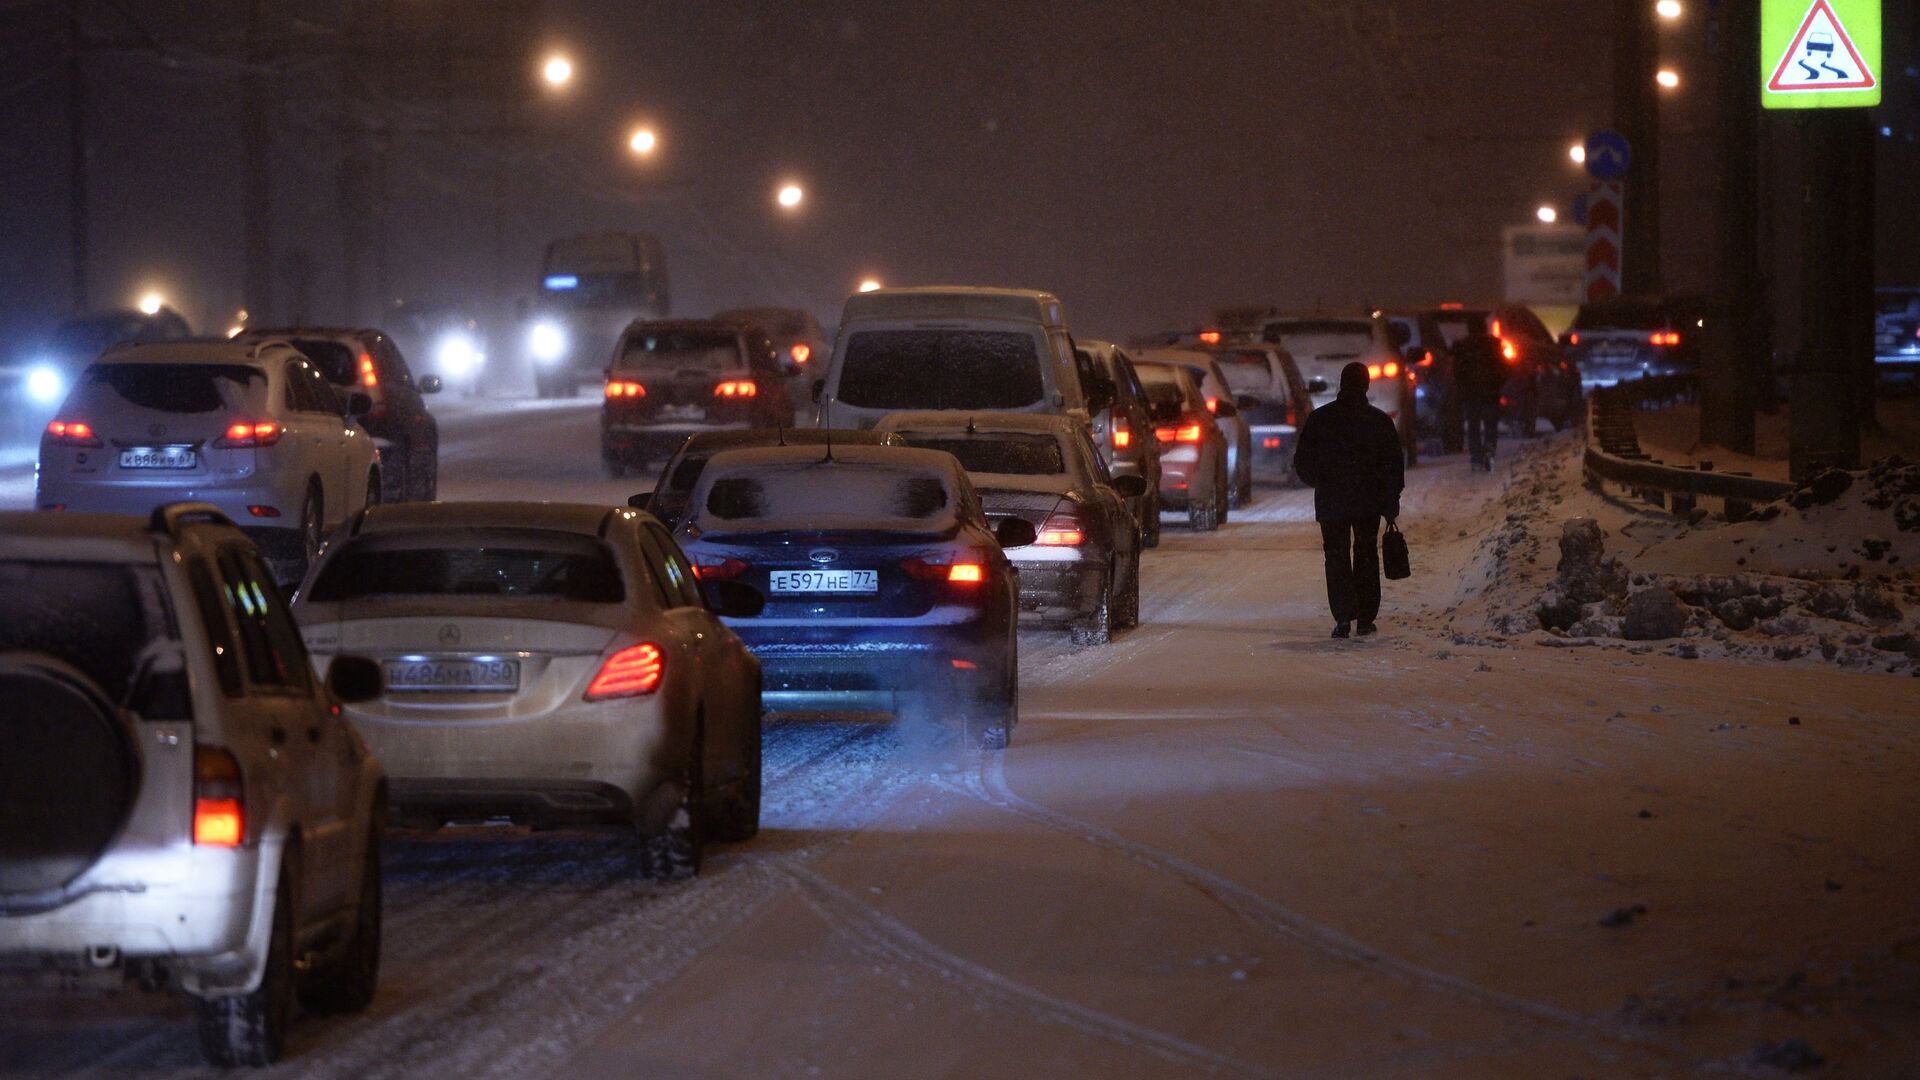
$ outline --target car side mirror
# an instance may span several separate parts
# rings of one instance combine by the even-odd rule
[[[645,511],[649,511],[655,494],[652,490],[631,495],[627,501],[628,508]]]
[[[718,580],[701,583],[709,609],[724,618],[754,618],[761,614],[765,606],[765,597],[756,589],[742,582]]]
[[[1038,533],[1032,523],[1018,517],[1009,517],[1001,520],[995,527],[995,537],[1001,548],[1018,548],[1034,544],[1038,538]]]
[[[1215,415],[1225,420],[1239,416],[1239,411],[1235,404],[1232,400],[1221,399],[1217,401]]]
[[[1243,411],[1258,408],[1261,404],[1260,399],[1252,395],[1237,395],[1234,399],[1234,403],[1239,410]]]
[[[1128,474],[1114,477],[1111,486],[1121,498],[1132,499],[1144,497],[1148,490],[1146,481],[1142,476]]]
[[[1326,393],[1329,389],[1329,385],[1324,378],[1314,377],[1309,380],[1307,387],[1309,393],[1315,394]]]
[[[383,691],[384,677],[380,665],[371,659],[357,656],[341,656],[333,659],[328,669],[327,687],[335,699],[344,704],[355,704],[377,699]]]
[[[439,375],[427,375],[420,380],[419,387],[422,394],[438,394],[443,388],[443,381]]]
[[[349,417],[358,418],[365,417],[373,411],[373,402],[371,396],[362,391],[355,391],[347,394],[346,405],[346,413]]]

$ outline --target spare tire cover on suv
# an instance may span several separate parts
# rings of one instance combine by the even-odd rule
[[[131,726],[93,681],[72,667],[41,653],[0,653],[0,895],[40,894],[63,889],[94,863],[119,832],[131,812],[139,786],[139,763]]]

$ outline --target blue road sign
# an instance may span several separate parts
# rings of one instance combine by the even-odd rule
[[[1586,168],[1592,178],[1604,182],[1617,181],[1625,176],[1631,161],[1630,144],[1624,136],[1612,131],[1601,131],[1590,136],[1586,144]]]

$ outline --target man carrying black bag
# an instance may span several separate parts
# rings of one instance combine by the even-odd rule
[[[1315,489],[1315,512],[1322,531],[1329,603],[1335,619],[1333,638],[1348,638],[1356,622],[1359,636],[1374,634],[1381,600],[1378,540],[1381,518],[1396,520],[1405,479],[1399,434],[1391,417],[1367,402],[1369,375],[1365,364],[1354,362],[1344,367],[1336,400],[1312,412],[1302,429],[1293,464],[1298,478]]]

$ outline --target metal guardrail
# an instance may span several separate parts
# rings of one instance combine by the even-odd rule
[[[1647,405],[1698,399],[1698,381],[1695,375],[1668,375],[1632,380],[1590,392],[1584,468],[1589,483],[1599,489],[1609,483],[1622,487],[1641,499],[1676,514],[1692,514],[1700,498],[1719,498],[1726,521],[1741,521],[1751,514],[1754,504],[1779,499],[1795,489],[1793,484],[1757,478],[1745,473],[1713,471],[1708,467],[1667,465],[1641,450],[1634,425],[1634,413]]]

